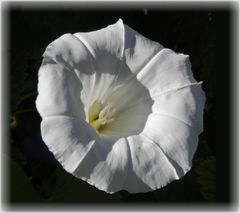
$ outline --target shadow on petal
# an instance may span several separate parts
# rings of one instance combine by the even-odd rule
[[[131,135],[140,134],[144,128],[149,115],[152,111],[153,100],[151,99],[149,91],[138,81],[136,77],[131,71],[124,61],[123,61],[119,72],[115,79],[109,87],[105,93],[102,99],[105,105],[109,104],[115,111],[113,117],[113,121],[105,125],[101,129],[101,134],[106,135],[113,136],[117,138],[130,136]],[[104,84],[104,82],[101,83]]]

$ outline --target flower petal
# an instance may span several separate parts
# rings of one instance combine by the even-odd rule
[[[61,163],[65,170],[77,177],[82,179],[102,190],[109,192],[109,193],[121,190],[125,178],[129,160],[128,158],[129,154],[127,142],[124,138],[115,141],[110,138],[100,138],[94,130],[86,123],[83,120],[65,116],[51,116],[43,119],[41,126],[42,137],[44,141],[57,160]]]
[[[78,78],[79,82],[81,82],[83,89],[81,93],[81,98],[84,104],[88,101],[88,97],[90,96],[90,92],[94,84],[94,77],[95,69],[93,65],[93,60],[92,56],[88,50],[82,42],[72,34],[65,34],[54,41],[48,46],[43,54],[44,58],[49,58],[66,69],[74,73]]]
[[[150,140],[143,136],[134,135],[127,138],[129,145],[131,153],[131,158],[132,160],[125,183],[123,188],[131,193],[144,192],[151,191],[160,188],[164,186],[173,180],[178,179],[179,177],[175,169],[171,163],[168,158],[160,148]]]
[[[184,122],[173,117],[167,115],[155,114],[151,114],[148,118],[146,125],[141,135],[142,135],[148,138],[158,145],[164,152],[174,163],[177,172],[180,177],[188,171],[191,167],[192,163],[192,159],[197,147],[198,141],[198,133],[190,126]]]
[[[148,114],[152,112],[152,109],[151,109],[153,102],[150,97],[148,90],[139,82],[135,79],[132,79],[130,83],[123,84],[115,90],[110,90],[108,95],[106,99],[111,105],[115,112],[113,116],[114,120],[108,124],[102,129],[101,133],[110,135],[127,136],[131,135],[138,134],[142,131],[148,116]],[[143,101],[147,99],[149,101]]]
[[[124,137],[141,133],[144,128],[147,119],[150,112],[146,110],[148,110],[146,105],[142,104],[130,109],[123,112],[118,116],[110,123],[105,125],[101,130],[101,134],[112,136],[120,137]]]
[[[71,70],[75,71],[81,82],[82,82],[85,93],[83,100],[89,107],[97,98],[101,98],[109,88],[110,86],[117,77],[117,75],[122,69],[123,41],[123,24],[120,19],[116,24],[107,27],[97,31],[85,33],[66,34],[57,39],[48,46],[44,54],[44,56],[50,57],[55,61]]]
[[[178,54],[171,50],[167,48],[163,49],[149,61],[147,65],[137,74],[137,79],[148,89],[152,98],[162,92],[175,88],[181,87],[187,84],[196,83],[196,82],[191,71],[191,66],[188,55]]]
[[[129,67],[130,69],[135,75],[142,70],[144,66],[164,47],[162,45],[147,38],[143,36],[131,28],[126,25],[124,25],[124,42],[125,40],[124,48],[125,46],[124,52],[124,56],[126,63]]]
[[[55,157],[69,173],[73,173],[84,158],[90,150],[94,144],[98,137],[95,131],[84,121],[80,119],[75,118],[66,116],[53,116],[44,118],[41,124],[41,129],[42,137],[49,149],[54,155]]]
[[[38,92],[39,94],[36,101],[36,106],[39,112],[42,117],[57,115],[64,115],[73,116],[85,119],[85,114],[83,110],[84,109],[83,104],[80,98],[80,93],[82,90],[82,86],[80,82],[77,78],[74,72],[71,72],[61,65],[48,58],[45,58],[39,70],[39,75]]]
[[[152,107],[153,113],[167,115],[176,119],[180,120],[189,125],[196,131],[200,134],[203,130],[203,110],[205,102],[205,95],[201,88],[201,81],[200,83],[196,83],[188,85],[184,87],[175,89],[161,94],[153,98],[154,102]]]
[[[95,60],[93,61],[93,65],[96,71],[94,74],[95,76],[95,80],[94,85],[91,91],[91,99],[90,104],[94,102],[97,98],[101,98],[105,94],[112,84],[117,77],[119,73],[123,70],[122,67],[123,47],[124,49],[123,42],[123,24],[121,18],[117,23],[109,26],[100,30],[95,31],[86,33],[75,33],[74,35],[87,47],[89,51],[92,55]]]
[[[99,30],[85,33],[75,33],[74,35],[81,40],[81,41],[87,48],[95,59],[99,59],[96,61],[97,65],[97,66],[100,70],[99,71],[103,73],[111,71],[111,72],[115,73],[116,69],[112,70],[105,70],[105,68],[107,68],[112,65],[115,69],[115,62],[117,61],[116,58],[121,59],[122,59],[123,53],[123,23],[121,19],[117,22],[117,23],[113,24]]]
[[[101,138],[98,142],[95,143],[93,147],[88,154],[81,163],[74,173],[75,176],[84,180],[100,189],[105,191],[111,193],[122,190],[125,179],[127,175],[129,158],[129,152],[127,143],[125,138],[121,138],[115,141],[111,138],[109,139],[105,138]]]

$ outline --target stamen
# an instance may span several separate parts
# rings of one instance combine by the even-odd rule
[[[100,102],[96,101],[95,101],[89,109],[88,116],[88,121],[90,125],[98,131],[100,131],[100,128],[105,125],[113,121],[114,120],[113,116],[114,116],[115,111],[108,103],[104,108],[103,106]]]
[[[88,114],[88,122],[90,123],[98,118],[99,114],[101,111],[103,107],[103,105],[98,101],[94,101],[90,108],[89,107]]]

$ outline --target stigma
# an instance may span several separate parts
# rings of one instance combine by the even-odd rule
[[[100,133],[102,128],[114,120],[114,118],[115,110],[109,105],[111,104],[105,104],[107,105],[102,104],[98,101],[94,101],[92,105],[90,107],[88,111],[88,123]]]

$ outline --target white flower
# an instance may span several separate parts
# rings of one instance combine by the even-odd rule
[[[201,83],[196,82],[192,74],[188,55],[179,54],[163,46],[144,37],[127,26],[120,19],[117,23],[97,31],[85,33],[65,34],[50,44],[46,49],[41,67],[39,71],[38,97],[36,102],[37,108],[42,118],[41,128],[42,138],[55,157],[62,165],[66,171],[100,189],[110,193],[123,190],[133,193],[151,191],[162,187],[174,180],[183,176],[191,167],[191,162],[198,143],[198,135],[203,131],[203,109],[205,101],[205,96],[201,88]]]

